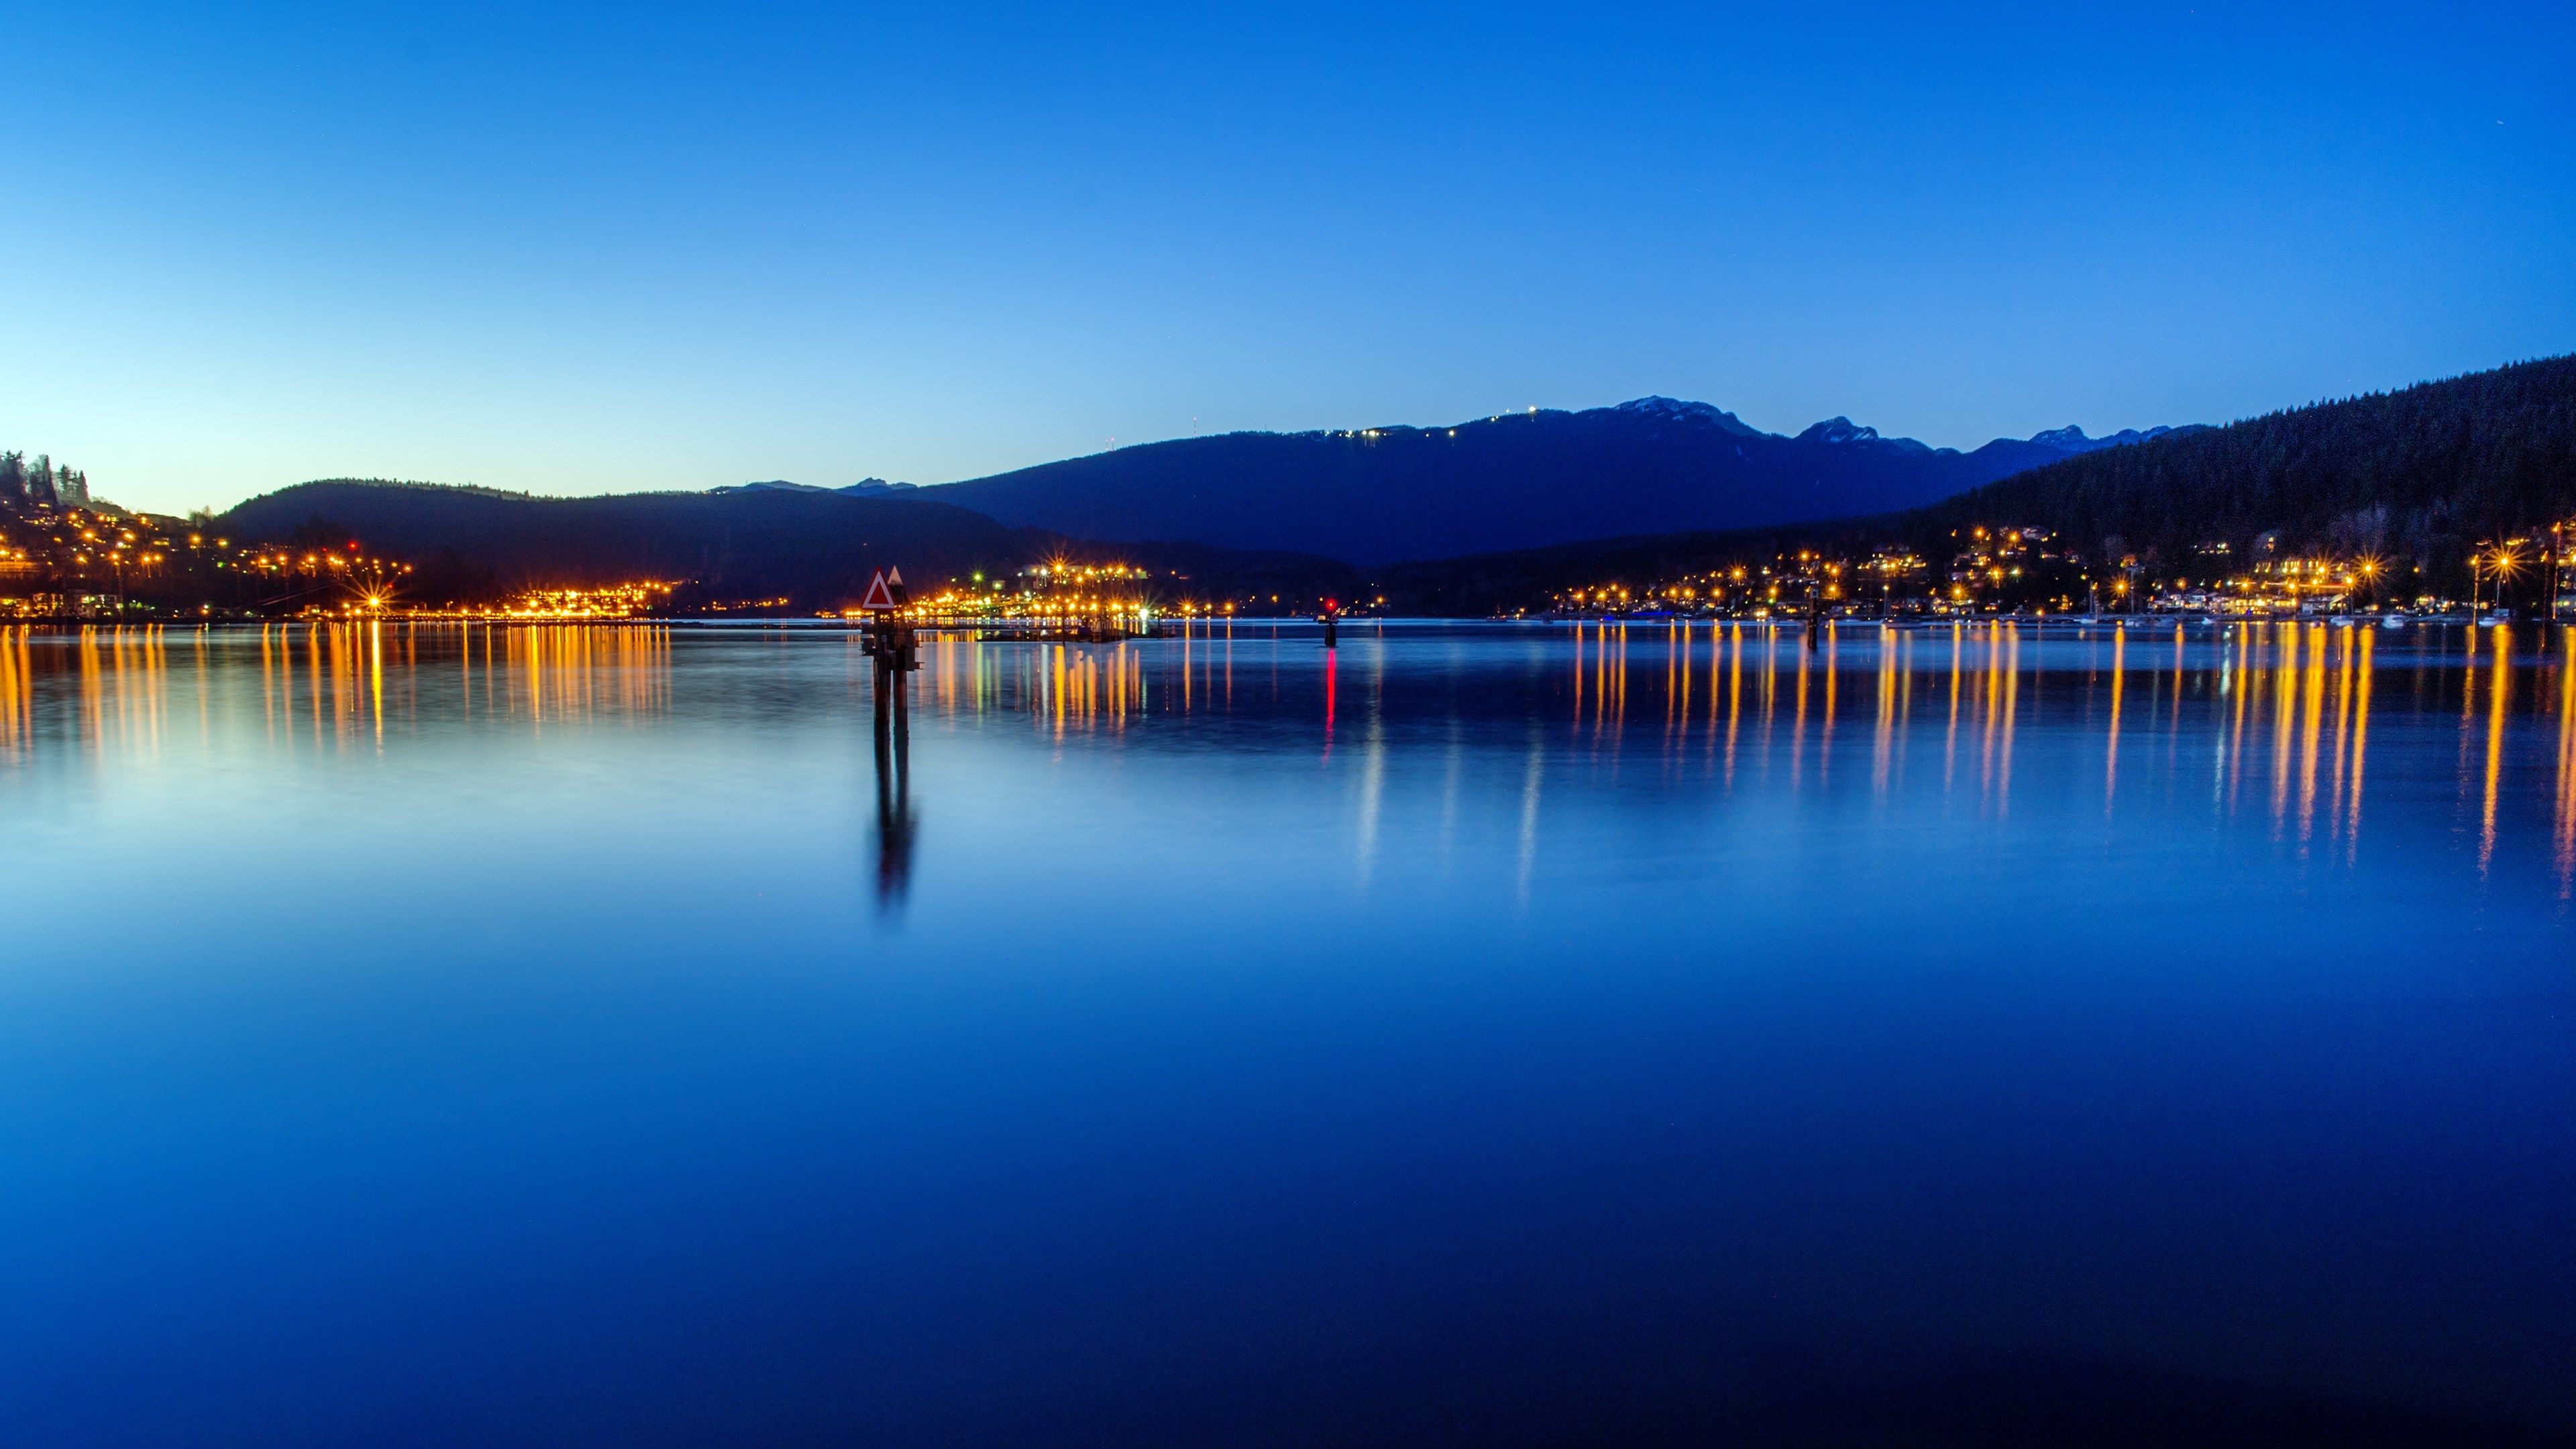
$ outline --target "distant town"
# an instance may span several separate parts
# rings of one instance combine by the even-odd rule
[[[1569,615],[1681,615],[1763,619],[1814,615],[1836,617],[1971,617],[2177,613],[2281,618],[2358,613],[2465,617],[2515,612],[2576,618],[2564,553],[2576,539],[2576,520],[2567,520],[2538,535],[2478,541],[2465,563],[2473,590],[2465,600],[2428,587],[2420,564],[2393,564],[2375,555],[2304,555],[2285,549],[2276,533],[2261,535],[2246,558],[2225,541],[2205,544],[2170,578],[2150,575],[2136,554],[2091,559],[2045,527],[1974,526],[1953,532],[1948,556],[1930,560],[1911,549],[1886,546],[1861,555],[1835,556],[1813,550],[1779,551],[1766,560],[1636,582],[1613,580],[1553,593],[1545,612]]]
[[[1889,546],[1843,555],[1802,548],[1715,567],[1557,589],[1491,616],[1518,618],[1920,619],[2174,614],[2282,618],[2352,614],[2464,618],[2506,616],[2576,620],[2566,549],[2576,542],[2576,519],[2537,534],[2480,541],[2466,562],[2472,590],[2466,598],[2426,587],[2421,565],[2286,551],[2268,534],[2243,558],[2224,542],[2205,546],[2192,573],[2150,574],[2135,555],[2093,559],[2041,526],[1979,526],[1959,531],[1945,558]],[[82,476],[40,466],[47,489],[0,498],[0,616],[26,621],[159,622],[364,617],[549,622],[718,616],[838,618],[858,608],[799,608],[790,597],[714,598],[675,578],[527,588],[479,602],[426,597],[414,585],[416,567],[348,539],[234,540],[211,520],[136,513],[88,499]],[[912,592],[905,608],[923,619],[1272,617],[1386,612],[1387,596],[1201,598],[1183,575],[1122,562],[1094,563],[1052,558],[1004,575],[951,578]]]

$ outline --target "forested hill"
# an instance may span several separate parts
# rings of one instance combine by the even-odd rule
[[[2208,544],[2226,542],[2240,559],[2264,533],[2278,533],[2281,548],[2412,559],[2430,571],[2456,568],[2476,540],[2528,531],[2576,512],[2576,356],[2562,356],[2377,394],[2334,401],[2058,462],[1965,493],[1911,515],[1904,532],[1934,538],[1964,524],[2042,524],[2104,556],[2125,552],[2173,566]]]
[[[873,570],[894,562],[930,576],[1018,566],[1033,549],[1026,535],[965,510],[941,505],[788,493],[730,495],[656,494],[547,499],[482,489],[356,480],[328,480],[297,485],[241,503],[223,517],[223,527],[247,537],[334,544],[344,538],[413,563],[420,572],[418,602],[434,603],[540,586],[591,586],[638,579],[697,580],[717,598],[787,597],[817,608],[860,597]]]
[[[982,572],[999,576],[1053,556],[1104,562],[1114,557],[1155,569],[1173,596],[1281,596],[1294,604],[1317,592],[1355,597],[1360,581],[1346,564],[1303,556],[1246,553],[1186,544],[1093,546],[1038,530],[1009,527],[972,511],[912,496],[876,497],[784,490],[550,498],[475,488],[368,480],[327,480],[296,485],[239,504],[220,519],[221,527],[242,538],[337,546],[350,539],[416,567],[405,601],[432,605],[491,598],[534,587],[595,586],[637,580],[691,581],[686,601],[782,599],[795,609],[834,608],[859,600],[874,569],[896,564],[921,585]]]

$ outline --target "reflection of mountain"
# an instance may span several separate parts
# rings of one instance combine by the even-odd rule
[[[1373,564],[1640,533],[1753,526],[1883,512],[1923,504],[2031,467],[2164,432],[2091,439],[2071,427],[1960,454],[1831,418],[1792,438],[1763,432],[1708,404],[1651,398],[1584,412],[1532,411],[1443,426],[1291,434],[1249,433],[1155,443],[920,491],[918,495],[977,509],[1000,520],[1096,539],[1184,538],[1236,548],[1297,550]]]

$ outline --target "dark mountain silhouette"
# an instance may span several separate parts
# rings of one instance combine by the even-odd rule
[[[896,563],[924,579],[1014,569],[1044,550],[1031,536],[955,506],[765,489],[719,496],[679,493],[548,499],[479,489],[351,480],[305,483],[247,501],[225,515],[220,525],[243,537],[286,538],[317,523],[422,569],[428,592],[513,591],[529,587],[594,585],[636,579],[695,580],[716,600],[786,597],[805,607],[824,607],[860,598],[874,569]]]
[[[1996,518],[2045,525],[2095,553],[2132,553],[2177,565],[2207,545],[2225,543],[2234,558],[2250,557],[2263,534],[2274,534],[2281,548],[2409,558],[2429,569],[2454,566],[2473,541],[2541,527],[2576,510],[2576,356],[2565,356],[2299,408],[2139,446],[2070,459],[1948,499],[1908,524],[1925,535]]]
[[[1094,545],[1037,530],[1008,527],[972,511],[910,495],[852,496],[834,491],[758,488],[714,494],[672,493],[550,498],[475,488],[367,480],[328,480],[297,485],[242,503],[217,521],[232,536],[325,546],[348,539],[416,566],[410,602],[435,604],[484,599],[532,587],[587,586],[646,579],[696,583],[682,598],[724,602],[784,598],[797,610],[837,607],[860,599],[874,569],[896,564],[913,584],[928,585],[980,572],[997,577],[1051,557],[1100,562],[1116,557],[1169,574],[1155,589],[1174,596],[1216,598],[1283,595],[1283,607],[1296,607],[1312,595],[1357,596],[1356,571],[1333,560],[1182,544]]]
[[[1759,526],[1914,507],[2047,462],[2165,432],[2092,439],[2073,427],[1960,452],[1887,437],[1838,416],[1791,438],[1763,432],[1708,404],[1649,397],[1602,410],[1510,414],[1447,427],[1394,427],[1302,434],[1245,433],[1153,443],[920,491],[922,496],[969,507],[1005,522],[1098,539],[1188,538],[1229,547],[1297,550],[1375,564],[1656,531]]]
[[[2096,560],[2136,554],[2152,576],[2202,572],[2210,558],[2249,559],[2265,541],[2283,551],[2369,552],[2420,568],[2427,584],[2465,593],[2468,544],[2536,529],[2576,511],[2576,357],[2564,357],[2291,410],[2228,425],[2091,439],[2069,429],[1956,454],[1830,419],[1794,439],[1761,433],[1713,407],[1654,398],[1590,413],[1535,413],[1458,427],[1304,435],[1253,434],[1152,445],[944,488],[904,489],[875,480],[833,491],[760,484],[712,493],[553,499],[469,489],[344,481],[300,485],[241,505],[223,523],[237,535],[275,539],[346,532],[461,591],[658,577],[699,579],[715,598],[787,597],[803,608],[853,600],[874,568],[892,561],[923,582],[1015,569],[1050,555],[1130,561],[1188,576],[1165,587],[1173,598],[1281,600],[1282,609],[1385,593],[1394,607],[1464,614],[1528,606],[1558,587],[1689,572],[1807,544],[1854,552],[1896,541],[1942,557],[1952,530],[1978,524],[2044,525]],[[1230,547],[1248,537],[1334,531],[1336,522],[1376,579],[1325,556]],[[1389,564],[1406,539],[1532,536],[1548,546]],[[1013,525],[1054,508],[1118,543],[1078,543],[1071,529]],[[1753,527],[1664,528],[1693,511]],[[1939,500],[1894,508],[1885,501],[1928,490]]]
[[[1656,533],[1404,565],[1381,571],[1379,582],[1395,607],[1469,615],[1530,606],[1556,589],[1680,576],[1805,546],[1853,556],[1883,544],[1904,543],[1932,558],[1947,558],[1954,529],[2041,525],[2095,561],[2136,556],[2151,579],[2237,570],[2265,553],[2379,556],[2390,572],[2463,597],[2470,588],[2465,559],[2476,541],[2546,533],[2547,524],[2576,515],[2576,355],[2525,363],[2393,391],[2320,403],[2214,428],[2194,429],[2053,462],[1922,508],[1878,516],[1744,530]]]

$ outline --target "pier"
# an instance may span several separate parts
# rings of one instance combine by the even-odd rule
[[[917,631],[970,634],[983,640],[1042,642],[1115,642],[1123,640],[1162,637],[1166,621],[1158,616],[1140,611],[1068,615],[1036,614],[929,614],[912,616],[909,626]]]

